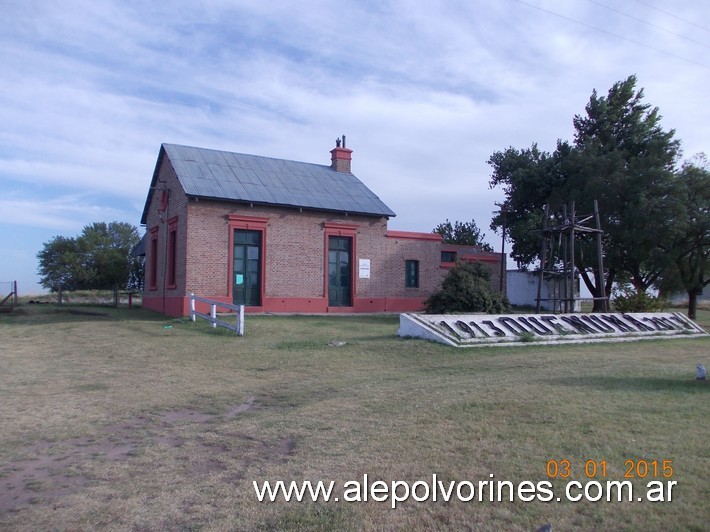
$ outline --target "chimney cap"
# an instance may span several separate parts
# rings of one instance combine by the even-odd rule
[[[346,137],[343,133],[342,138],[337,138],[336,141],[336,147],[339,148],[341,147],[341,141],[342,143],[342,147],[345,148],[346,146]]]

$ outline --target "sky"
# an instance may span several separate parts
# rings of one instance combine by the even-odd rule
[[[495,0],[350,0],[204,0],[149,2],[130,0],[0,0],[0,293],[6,281],[17,281],[20,295],[41,294],[36,255],[55,236],[77,236],[84,226],[96,222],[126,221],[140,228],[140,219],[161,143],[174,143],[328,165],[336,139],[344,134],[353,153],[352,171],[398,215],[389,221],[390,229],[427,232],[445,220],[474,221],[497,251],[501,237],[488,227],[504,195],[501,189],[490,189],[490,155],[509,147],[554,150],[558,139],[574,140],[573,117],[583,112],[594,89],[603,97],[614,83],[635,75],[648,103],[659,108],[664,130],[674,129],[683,147],[683,160],[710,149],[710,3],[705,0]]]

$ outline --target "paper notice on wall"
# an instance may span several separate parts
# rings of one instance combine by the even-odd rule
[[[236,274],[235,277],[235,283],[236,285],[240,285],[244,283],[244,275],[242,274]]]
[[[359,259],[359,278],[368,279],[370,278],[370,259]]]

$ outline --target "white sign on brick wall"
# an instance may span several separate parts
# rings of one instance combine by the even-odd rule
[[[624,341],[657,338],[685,338],[701,336],[709,336],[707,332],[681,313],[675,312],[657,313],[548,314],[515,314],[497,315],[479,314],[451,315],[401,314],[398,335],[402,337],[414,337],[423,338],[458,347],[469,347],[481,345],[501,345],[513,343],[524,343],[537,344]]]
[[[370,278],[370,259],[359,259],[359,278],[368,279]]]

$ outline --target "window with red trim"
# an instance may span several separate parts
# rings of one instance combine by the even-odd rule
[[[176,262],[177,254],[176,256],[177,240],[177,220],[173,220],[169,224],[168,240],[167,273],[167,282],[168,288],[176,288]]]
[[[405,260],[405,288],[419,288],[419,260]]]
[[[157,275],[158,269],[157,265],[158,259],[158,229],[157,227],[151,230],[150,243],[150,252],[149,259],[150,263],[149,276],[149,290],[157,290]]]
[[[451,263],[456,262],[457,255],[456,251],[452,251],[444,250],[445,251],[441,251],[441,262],[444,263]]]

